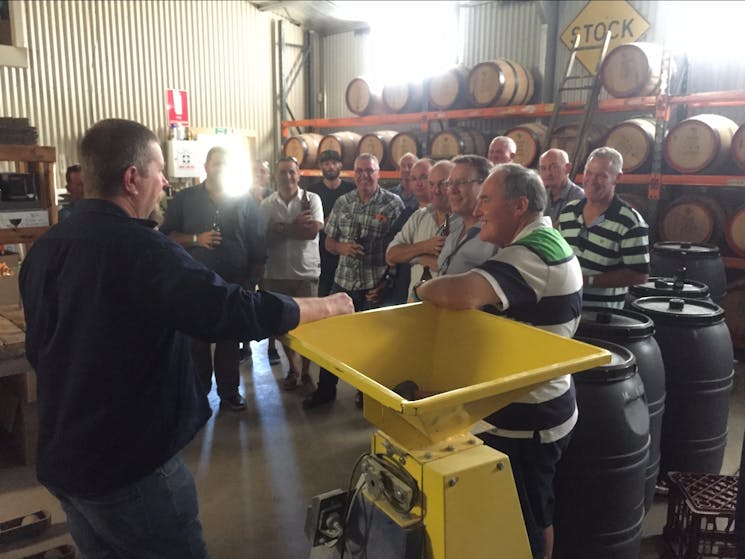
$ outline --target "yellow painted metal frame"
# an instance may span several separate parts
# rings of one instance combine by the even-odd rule
[[[327,319],[301,326],[283,337],[283,342],[363,392],[365,417],[381,430],[373,434],[372,452],[387,455],[414,477],[423,496],[409,514],[398,513],[382,498],[367,496],[378,508],[403,527],[422,521],[426,532],[426,557],[430,559],[486,559],[498,556],[513,559],[530,559],[531,554],[508,456],[487,447],[468,430],[478,420],[502,408],[541,383],[562,375],[582,371],[610,362],[608,351],[479,311],[449,311],[423,302]],[[391,389],[404,380],[412,380],[422,389],[439,394],[410,402]]]

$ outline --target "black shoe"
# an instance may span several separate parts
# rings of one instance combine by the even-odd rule
[[[271,346],[270,346],[268,350],[268,358],[270,365],[272,365],[279,364],[281,360],[278,352],[276,348]]]
[[[247,409],[247,403],[245,398],[238,393],[230,397],[221,399],[220,403],[220,407],[236,412],[243,411]]]
[[[363,409],[363,394],[359,389],[356,393],[355,398],[355,407],[359,409]]]
[[[309,395],[303,400],[302,404],[305,409],[312,409],[328,403],[333,402],[336,398],[336,388],[334,387],[332,391],[317,389]]]

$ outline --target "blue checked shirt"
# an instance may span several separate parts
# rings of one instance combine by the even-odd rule
[[[341,196],[335,204],[326,226],[326,235],[339,242],[357,242],[364,247],[365,255],[361,257],[340,256],[334,282],[347,291],[370,289],[376,285],[386,271],[385,253],[388,245],[400,228],[399,218],[404,209],[403,201],[397,196],[379,187],[367,203],[363,203],[356,190]]]

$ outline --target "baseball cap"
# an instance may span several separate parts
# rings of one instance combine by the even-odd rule
[[[322,163],[326,161],[335,161],[342,162],[341,155],[337,152],[333,150],[326,150],[320,153],[319,162]]]

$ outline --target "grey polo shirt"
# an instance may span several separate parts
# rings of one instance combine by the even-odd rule
[[[543,215],[550,217],[554,227],[557,227],[559,220],[559,216],[568,202],[584,198],[584,190],[568,178],[567,183],[562,190],[558,199],[554,202],[551,195],[547,190],[547,205]]]

